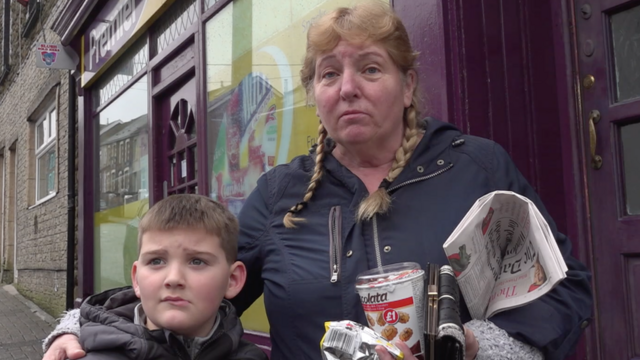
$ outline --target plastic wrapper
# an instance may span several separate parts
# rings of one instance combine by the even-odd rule
[[[404,354],[397,347],[369,328],[355,322],[346,321],[325,322],[325,326],[326,332],[322,339],[320,344],[323,357],[324,360],[380,360],[374,348],[379,345],[385,347],[396,360],[404,360]]]

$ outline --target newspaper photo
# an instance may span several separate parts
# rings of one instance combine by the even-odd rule
[[[510,191],[495,191],[478,199],[444,244],[443,247],[456,278],[471,315],[475,319],[485,319],[498,312],[523,305],[536,299],[549,291],[566,277],[567,267],[548,224],[535,205],[525,197]]]

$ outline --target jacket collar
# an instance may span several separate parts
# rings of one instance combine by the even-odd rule
[[[408,163],[403,170],[390,186],[390,188],[411,180],[435,173],[453,164],[450,151],[452,142],[463,134],[454,125],[428,117],[423,120],[425,130],[422,138],[418,144]],[[326,171],[332,175],[355,194],[361,186],[361,181],[349,170],[344,166],[331,154],[327,153],[323,164]],[[312,154],[312,159],[315,159],[315,154]]]

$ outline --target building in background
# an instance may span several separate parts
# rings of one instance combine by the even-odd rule
[[[138,221],[150,205],[171,194],[191,192],[212,196],[237,214],[261,173],[304,152],[316,141],[317,121],[314,109],[308,108],[299,77],[308,25],[337,6],[353,4],[358,0],[104,0],[66,0],[52,29],[82,57],[78,70],[78,298],[130,282],[128,269],[135,256]],[[594,271],[594,286],[598,306],[594,324],[584,323],[585,335],[575,358],[640,358],[639,302],[640,202],[640,6],[636,0],[603,0],[581,3],[571,0],[456,1],[452,0],[396,0],[391,2],[404,21],[419,55],[420,87],[423,93],[425,114],[456,124],[465,132],[493,139],[505,147],[527,179],[535,187],[561,230],[573,239],[574,254]],[[268,327],[261,300],[242,316],[248,335],[268,348]]]
[[[71,284],[73,288],[73,271],[67,273],[67,243],[75,240],[75,231],[68,232],[68,178],[75,182],[75,163],[68,164],[69,141],[75,142],[75,138],[69,139],[68,123],[69,85],[69,72],[65,70],[56,70],[36,68],[35,51],[36,43],[59,43],[59,36],[50,29],[54,21],[61,15],[63,2],[53,1],[16,1],[2,0],[0,4],[2,18],[2,45],[0,60],[0,275],[2,283],[11,283],[24,295],[50,313],[57,314],[66,308],[67,274],[71,275]]]

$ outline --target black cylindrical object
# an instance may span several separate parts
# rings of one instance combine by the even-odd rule
[[[68,224],[67,231],[67,240],[66,305],[66,309],[73,309],[74,305],[75,273],[75,240],[76,236],[75,225],[75,219],[76,213],[75,200],[76,196],[75,191],[76,171],[75,173],[76,145],[76,79],[70,70],[68,76],[68,137],[67,141],[68,147],[68,155],[67,202],[68,200],[67,211]]]
[[[446,324],[454,324],[462,329],[462,324],[459,312],[459,290],[456,278],[450,266],[442,266],[440,270],[438,302],[439,314],[439,326]]]

